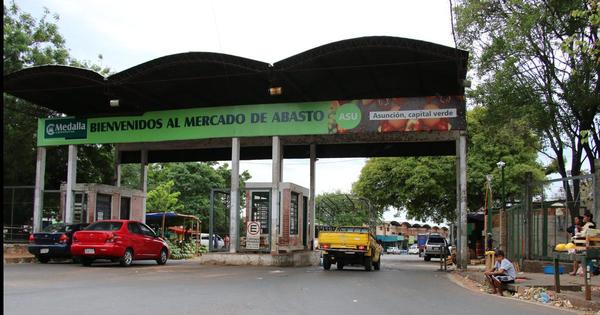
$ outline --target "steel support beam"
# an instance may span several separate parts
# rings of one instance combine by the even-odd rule
[[[145,150],[141,150],[140,176],[140,190],[142,190],[144,198],[142,208],[143,212],[142,220],[145,224],[146,205],[147,199],[147,189],[148,179],[147,175],[148,171],[148,151],[144,149]]]
[[[34,233],[40,232],[42,227],[43,208],[45,181],[46,147],[37,147],[36,174],[35,181],[34,200],[33,223],[33,229]],[[13,193],[14,196],[14,190]]]
[[[238,248],[239,240],[239,223],[240,217],[239,213],[240,183],[239,173],[240,157],[240,142],[239,138],[232,138],[231,161],[232,168],[231,175],[230,205],[230,244],[229,253],[236,253]]]
[[[316,189],[315,191],[316,173],[316,144],[310,144],[310,181],[309,204],[309,212],[308,217],[309,227],[308,232],[310,233],[309,236],[310,246],[308,247],[312,250],[314,249],[315,227],[315,208],[316,202],[315,197]]]
[[[64,220],[65,223],[69,224],[73,223],[74,192],[74,188],[76,183],[77,163],[77,145],[68,145],[68,156],[67,175],[66,192],[66,196]]]
[[[467,141],[466,134],[461,134],[459,141],[459,165],[460,171],[459,175],[460,179],[460,226],[461,232],[459,236],[461,241],[460,248],[461,255],[460,260],[461,264],[461,268],[466,269],[469,261],[469,255],[467,237],[467,162]]]
[[[280,203],[279,185],[282,178],[282,160],[283,152],[281,142],[279,136],[272,136],[272,171],[271,204],[271,226],[270,230],[271,234],[271,255],[277,255],[279,251],[278,241],[279,239]]]
[[[120,188],[121,184],[121,153],[119,149],[118,145],[115,145],[114,170],[114,185]]]

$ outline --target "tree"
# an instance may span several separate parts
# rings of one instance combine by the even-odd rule
[[[321,194],[316,197],[316,219],[319,223],[331,226],[360,226],[370,223],[372,219],[377,218],[382,214],[378,212],[371,213],[371,210],[366,202],[350,195],[344,194],[339,191],[331,193],[325,193]]]
[[[489,122],[493,125],[502,125],[514,120],[525,120],[541,141],[540,153],[555,161],[558,173],[564,178],[570,174],[574,176],[582,174],[582,166],[587,158],[590,170],[594,173],[594,159],[600,158],[600,95],[600,84],[598,80],[600,73],[598,30],[600,23],[597,0],[558,1],[550,0],[513,0],[509,1],[493,0],[463,0],[456,8],[457,32],[461,46],[471,51],[472,61],[479,84],[472,93],[474,103],[488,108]],[[573,215],[578,213],[579,206],[571,201],[580,193],[579,180],[574,180],[572,190],[568,181],[564,181],[564,186]]]
[[[171,190],[181,193],[178,198],[182,206],[177,211],[181,213],[196,215],[204,223],[202,228],[208,228],[211,189],[216,188],[225,189],[230,187],[231,170],[227,164],[218,165],[214,162],[189,162],[185,163],[160,163],[150,164],[148,168],[148,186],[149,192],[170,181],[174,182]],[[215,227],[228,230],[229,222],[228,197],[219,194],[215,203]],[[125,164],[121,167],[122,172],[121,182],[123,186],[139,189],[139,164]],[[246,181],[251,177],[247,170],[240,175],[241,187],[243,188]],[[242,193],[241,200],[242,204],[245,197]],[[150,205],[146,208],[151,210]]]
[[[146,207],[149,213],[156,212],[176,212],[183,209],[184,205],[179,202],[179,196],[182,194],[178,191],[172,192],[174,184],[174,180],[170,180],[166,182],[159,185],[155,188],[147,193],[147,203]]]
[[[378,158],[370,159],[362,170],[359,179],[353,186],[353,192],[371,200],[375,206],[381,209],[391,207],[401,211],[407,210],[407,217],[423,221],[430,219],[437,223],[454,220],[456,205],[456,159],[452,157],[407,157],[405,158]],[[507,200],[517,200],[521,198],[522,178],[526,172],[533,172],[536,179],[543,179],[545,170],[536,160],[536,151],[538,144],[535,137],[522,121],[513,121],[506,125],[492,128],[487,126],[487,108],[477,107],[467,112],[467,119],[469,134],[467,162],[468,166],[467,181],[468,207],[473,210],[481,208],[484,202],[484,183],[488,174],[493,175],[493,187],[500,187],[500,171],[495,164],[501,160],[507,163],[505,170],[505,183]]]
[[[87,61],[79,61],[71,57],[56,24],[58,16],[45,9],[43,16],[38,20],[23,11],[12,1],[9,6],[4,5],[4,20],[3,71],[4,75],[27,67],[50,64],[70,65],[84,67],[106,74],[110,71]],[[29,103],[4,93],[3,146],[4,157],[3,168],[4,185],[33,185],[35,177],[37,119],[62,115],[46,108]],[[113,174],[112,167],[112,145],[91,145],[78,147],[78,182],[111,183]],[[46,168],[46,187],[57,188],[66,177],[67,146],[48,149]]]

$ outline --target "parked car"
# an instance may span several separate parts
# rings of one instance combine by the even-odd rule
[[[409,247],[408,254],[419,254],[419,248],[418,244],[414,244]]]
[[[401,252],[401,250],[397,247],[389,247],[386,249],[386,253],[393,254],[400,254]]]
[[[167,243],[161,238],[149,227],[145,224],[141,222],[129,220],[107,220],[103,221],[98,221],[90,225],[84,230],[76,232],[73,236],[73,243],[71,247],[72,256],[80,258],[83,265],[90,266],[95,259],[108,259],[114,262],[118,262],[123,266],[130,266],[133,260],[155,260],[160,265],[164,265],[169,257],[170,251]]]
[[[200,244],[208,248],[209,248],[209,234],[207,233],[201,233],[201,237]],[[217,241],[217,247],[214,248],[216,249],[221,249],[225,247],[224,240],[219,235],[215,234],[212,236],[216,237]],[[198,237],[199,236],[195,235],[193,237],[196,242],[198,242]],[[213,240],[213,248],[214,246],[214,238]]]
[[[73,224],[57,223],[44,227],[41,232],[30,234],[29,241],[28,251],[38,259],[42,263],[48,263],[51,259],[60,258],[70,258],[72,257],[71,253],[72,235],[88,225],[87,223],[81,224]]]
[[[449,254],[448,247],[448,243],[442,235],[438,234],[431,233],[428,237],[425,247],[424,253],[423,253],[425,261],[430,261],[432,257],[440,258],[442,254]]]

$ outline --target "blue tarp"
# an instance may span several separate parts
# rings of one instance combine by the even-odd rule
[[[394,242],[403,241],[404,239],[405,238],[401,235],[376,235],[376,239],[381,241],[384,242]]]

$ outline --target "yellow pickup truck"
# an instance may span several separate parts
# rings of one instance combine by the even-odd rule
[[[380,259],[383,248],[377,242],[370,232],[368,227],[340,227],[333,231],[321,231],[319,234],[319,247],[322,252],[324,269],[329,270],[332,264],[337,264],[337,269],[341,270],[346,265],[363,265],[366,271],[371,271],[372,268],[379,271],[381,264]]]

